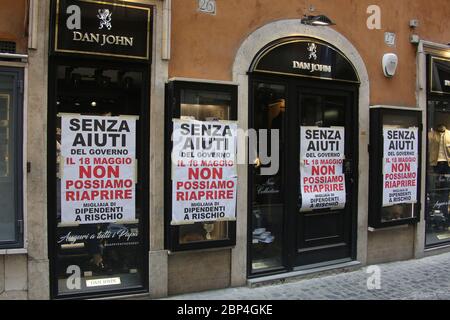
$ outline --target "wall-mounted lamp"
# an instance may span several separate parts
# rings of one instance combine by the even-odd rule
[[[397,68],[398,62],[398,57],[396,54],[392,53],[388,53],[383,56],[382,63],[383,71],[385,76],[389,78],[392,78],[395,74]]]
[[[330,20],[327,16],[323,15],[316,15],[318,16],[310,15],[305,15],[301,22],[303,24],[315,26],[325,26],[334,25],[336,24]]]

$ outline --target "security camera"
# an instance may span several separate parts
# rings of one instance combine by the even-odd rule
[[[392,53],[388,53],[383,56],[382,63],[383,71],[385,76],[389,78],[393,77],[395,74],[398,63],[398,58],[396,54]]]

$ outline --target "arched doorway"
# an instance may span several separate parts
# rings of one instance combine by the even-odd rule
[[[248,127],[258,130],[264,129],[271,133],[278,129],[279,137],[278,143],[279,169],[275,174],[267,175],[262,173],[264,165],[250,165],[248,172],[248,277],[271,273],[283,272],[349,261],[356,258],[358,182],[358,100],[360,80],[354,66],[341,51],[327,42],[314,38],[298,36],[278,39],[263,47],[254,58],[248,71],[249,115]],[[254,156],[259,159],[259,149]]]

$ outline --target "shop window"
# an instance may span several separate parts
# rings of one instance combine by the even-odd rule
[[[285,188],[284,173],[285,167],[281,165],[280,169],[275,175],[261,175],[261,168],[264,166],[257,164],[251,168],[253,183],[252,201],[253,207],[252,211],[251,226],[252,239],[251,246],[251,272],[256,273],[281,268],[283,267],[283,231],[285,208],[284,202],[285,192]],[[285,145],[286,101],[287,91],[285,85],[265,82],[257,82],[253,84],[254,100],[254,126],[257,131],[266,130],[280,130],[280,146]],[[281,147],[279,149],[279,162],[283,164],[286,159]]]
[[[172,140],[173,132],[173,119],[179,119],[183,121],[197,121],[201,124],[205,122],[223,124],[224,122],[236,120],[237,91],[235,86],[179,81],[172,81],[167,86],[166,139],[165,191],[166,197],[166,246],[174,251],[230,246],[235,244],[235,221],[221,219],[220,216],[205,217],[203,221],[188,221],[181,224],[174,223],[172,215],[174,210],[182,210],[173,208],[173,177],[175,168],[171,157],[174,144]],[[204,191],[212,191],[211,187],[206,187]],[[193,154],[193,159],[202,160]]]
[[[428,138],[427,167],[426,214],[426,246],[438,245],[450,241],[450,165],[450,102],[446,101],[428,100]]]
[[[73,0],[52,0],[50,9],[51,21],[50,32],[48,84],[49,88],[48,107],[48,218],[50,277],[50,294],[52,298],[61,299],[143,293],[148,292],[149,206],[150,85],[151,61],[154,7],[137,3],[131,4],[126,1],[104,0],[77,1]]]
[[[147,123],[147,68],[134,65],[89,62],[83,63],[71,60],[64,60],[51,66],[50,78],[54,79],[50,104],[51,115],[49,127],[55,126],[49,133],[49,151],[53,182],[49,184],[49,229],[53,240],[50,244],[52,261],[52,295],[56,298],[91,295],[100,295],[106,292],[146,292],[147,280],[148,198],[148,126],[142,123]]]
[[[370,114],[370,155],[369,226],[376,229],[391,226],[416,223],[419,218],[420,203],[421,131],[421,120],[422,116],[420,111],[377,107],[372,107]]]
[[[23,246],[22,195],[22,149],[23,145],[22,140],[22,121],[23,81],[22,71],[11,68],[0,68],[0,208],[0,249],[5,248],[17,248]]]
[[[427,98],[427,148],[426,193],[425,214],[426,226],[425,243],[426,247],[445,245],[450,243],[450,127],[450,60],[443,58],[429,55],[427,58],[428,71]]]

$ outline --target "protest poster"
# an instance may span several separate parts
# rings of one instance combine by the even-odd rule
[[[94,224],[116,222],[135,219],[136,152],[136,118],[129,117],[61,115],[61,159],[62,171],[61,184],[61,223]]]
[[[383,202],[382,206],[386,207],[404,203],[417,203],[418,155],[418,128],[395,128],[383,126],[383,148],[384,152],[383,157]]]
[[[190,224],[198,222],[235,220],[237,180],[236,163],[236,142],[237,126],[236,122],[222,121],[200,121],[188,119],[173,119],[172,175],[172,225]]]
[[[318,209],[341,209],[345,207],[346,201],[346,195],[345,176],[343,172],[343,162],[345,158],[345,127],[336,127],[324,128],[312,126],[301,126],[300,135],[301,146],[300,155],[300,179],[301,197],[302,203],[300,211],[310,211]]]

